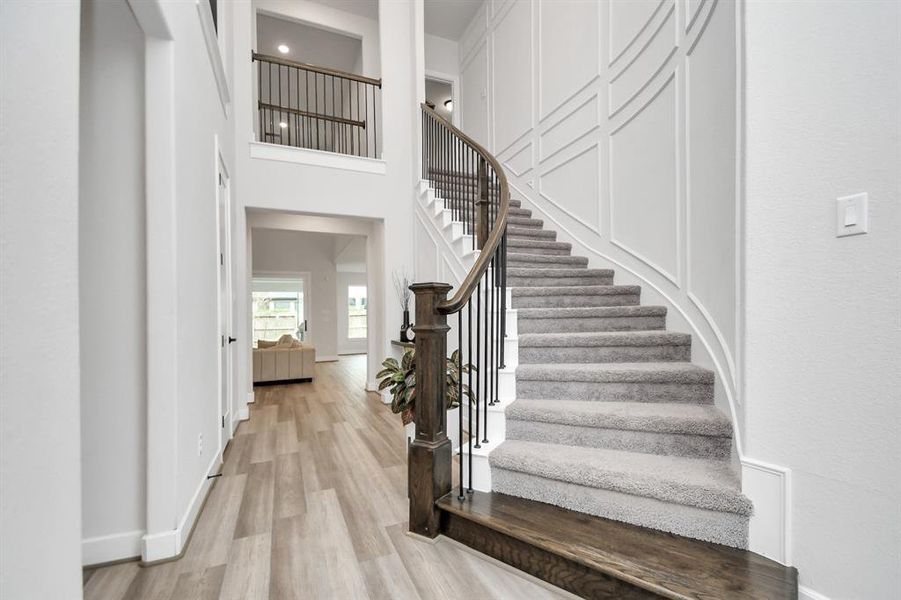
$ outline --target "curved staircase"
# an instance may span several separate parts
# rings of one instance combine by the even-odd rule
[[[423,105],[423,169],[421,222],[432,222],[431,235],[465,272],[448,301],[452,286],[442,283],[417,283],[410,287],[416,295],[416,432],[409,450],[410,532],[427,537],[446,536],[585,598],[758,599],[797,599],[797,571],[746,550],[752,503],[743,495],[732,461],[732,422],[714,406],[714,373],[691,363],[691,334],[666,331],[666,307],[640,305],[641,286],[615,284],[613,270],[593,268],[519,202],[510,198],[506,178],[494,156]],[[468,386],[483,384],[476,398],[462,404],[453,423],[446,422],[449,394],[445,374],[449,347],[459,349],[462,364],[478,365],[467,373]],[[446,433],[453,427],[460,445],[453,449]],[[465,385],[460,377],[454,397],[463,397]]]
[[[640,286],[616,286],[612,270],[587,268],[587,258],[571,256],[571,244],[556,242],[556,234],[521,206],[508,221],[508,283],[517,317],[519,365],[516,369],[516,400],[506,408],[506,441],[490,453],[492,491],[548,503],[590,514],[740,548],[747,547],[748,521],[752,508],[731,465],[732,429],[730,420],[713,405],[714,373],[691,364],[691,335],[666,331],[664,306],[640,306]]]

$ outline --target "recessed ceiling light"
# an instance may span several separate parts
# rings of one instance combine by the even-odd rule
[[[283,54],[287,54],[290,50],[288,46],[284,44],[280,44],[278,47],[279,52]]]
[[[284,129],[288,127],[288,123],[283,121],[279,123],[280,128]]]
[[[451,112],[453,108],[452,99],[449,99],[444,102],[444,105],[447,111]]]

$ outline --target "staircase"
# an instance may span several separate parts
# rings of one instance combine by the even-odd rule
[[[613,270],[592,268],[516,199],[509,198],[505,176],[494,158],[476,143],[423,107],[424,165],[420,212],[444,241],[442,252],[451,253],[466,274],[448,301],[451,286],[438,283],[414,284],[417,311],[416,434],[409,451],[410,531],[430,538],[442,534],[585,598],[762,599],[797,599],[797,571],[746,550],[751,507],[732,465],[732,422],[714,406],[714,373],[691,363],[691,334],[666,331],[666,307],[640,305],[641,286],[615,284]],[[474,405],[464,404],[454,424],[444,420],[446,388],[441,375],[449,339],[468,351],[462,361],[477,363],[479,376],[491,382]],[[460,446],[452,449],[445,432],[459,429]],[[476,322],[484,319],[484,329],[473,329],[470,320],[475,305]],[[478,344],[491,349],[490,360],[478,353]]]
[[[691,364],[691,335],[666,331],[666,307],[640,305],[640,287],[615,285],[612,270],[587,268],[587,258],[571,256],[571,245],[556,241],[556,233],[518,206],[508,220],[508,283],[517,317],[519,365],[516,370],[516,400],[506,408],[506,440],[490,453],[492,491],[565,507],[572,510],[739,548],[746,548],[751,502],[742,495],[739,481],[731,465],[732,429],[730,420],[713,405],[714,373]]]

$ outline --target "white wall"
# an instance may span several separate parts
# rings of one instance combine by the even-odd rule
[[[792,555],[803,585],[831,598],[892,598],[901,590],[901,478],[898,471],[901,464],[901,329],[899,325],[901,254],[901,22],[901,5],[895,2],[772,3],[752,1],[746,5],[746,241],[745,254],[747,450],[756,457],[792,468],[791,525]],[[835,198],[860,192],[869,193],[869,234],[836,239]]]
[[[488,0],[460,39],[460,60],[462,129],[488,146],[504,164],[516,198],[522,198],[561,240],[574,242],[574,253],[588,256],[592,265],[615,268],[617,282],[641,284],[644,303],[669,305],[668,324],[673,330],[693,333],[693,360],[717,371],[717,402],[727,413],[733,410],[740,437],[742,420],[735,375],[738,346],[738,323],[736,318],[738,201],[736,191],[736,5],[732,2],[694,2],[670,0],[591,2],[551,0]]]
[[[233,181],[236,175],[229,89],[234,76],[223,68],[233,63],[227,43],[214,37],[207,3],[141,2],[132,2],[132,8],[146,35],[146,162],[148,366],[147,532],[142,553],[145,561],[175,556],[183,547],[211,483],[206,477],[217,469],[220,458],[219,337],[218,306],[217,188],[220,157]],[[232,3],[220,4],[221,34],[225,41],[233,39]],[[232,184],[232,203],[236,203]]]
[[[424,36],[424,51],[425,67],[427,72],[440,73],[453,77],[457,77],[459,73],[459,67],[458,44],[456,41],[447,39],[426,33]]]
[[[336,308],[337,271],[334,259],[334,236],[330,234],[266,229],[254,229],[253,234],[253,277],[262,277],[309,272],[311,276],[310,289],[304,289],[304,302],[309,304],[308,341],[315,345],[317,362],[326,359],[334,360],[338,354],[338,320]]]
[[[0,242],[0,490],[0,598],[81,598],[80,546],[81,538],[79,409],[78,208],[79,2],[62,1],[51,3],[3,3],[0,12]],[[35,134],[36,114],[47,136]],[[47,65],[54,65],[54,77],[47,77]]]
[[[80,128],[79,259],[81,386],[82,508],[83,563],[91,564],[140,555],[146,508],[146,293],[144,191],[144,36],[125,0],[110,2],[88,0],[82,3]]]

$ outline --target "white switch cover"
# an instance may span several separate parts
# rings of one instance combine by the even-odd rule
[[[868,195],[864,193],[837,198],[836,203],[836,237],[843,237],[867,233],[868,227]]]

